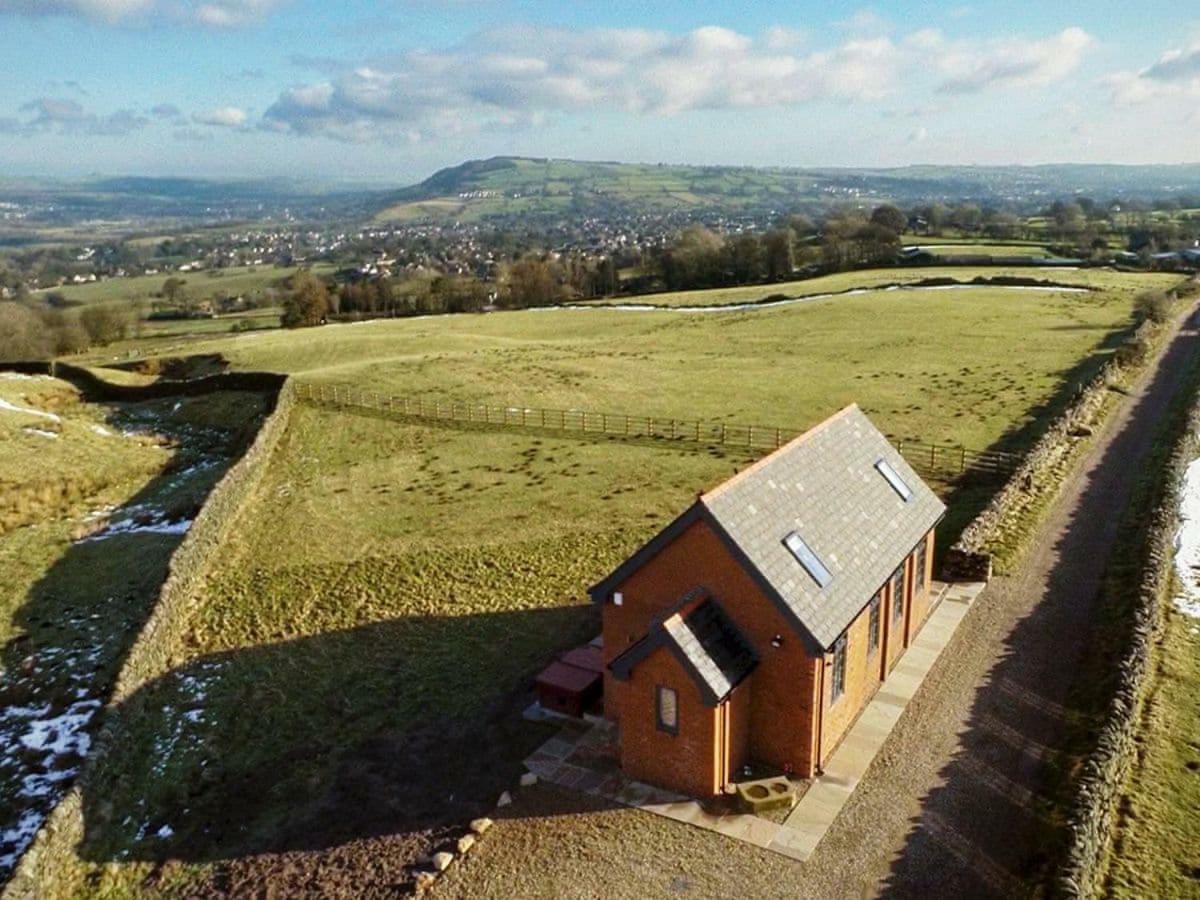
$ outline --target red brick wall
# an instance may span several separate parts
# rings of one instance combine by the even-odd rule
[[[934,534],[932,530],[926,537],[926,560],[924,573],[915,573],[912,624],[910,631],[912,638],[916,636],[931,611],[930,603],[934,599],[930,589],[933,570]]]
[[[688,590],[700,586],[709,588],[761,657],[749,699],[748,756],[757,761],[807,774],[815,764],[816,658],[807,651],[801,639],[749,574],[731,556],[719,536],[703,521],[695,522],[616,589],[624,595],[620,608],[604,597],[603,620],[605,665],[648,632],[654,619],[676,603]],[[606,680],[606,714],[624,724],[624,695],[628,686],[607,675]],[[770,642],[777,634],[783,639],[780,648],[773,648]]]
[[[869,652],[869,608],[865,608],[847,630],[847,655],[844,693],[835,701],[831,701],[833,684],[833,653],[825,655],[824,713],[823,717],[821,759],[825,760],[881,685],[883,643],[873,652]],[[887,610],[881,608],[881,619],[886,618]]]
[[[717,709],[705,705],[695,684],[672,653],[667,648],[660,648],[635,668],[629,681],[623,684],[623,711],[620,736],[622,769],[632,778],[692,796],[702,797],[717,794],[722,786],[718,783]],[[678,700],[678,733],[673,735],[658,728],[657,711],[657,689],[659,685],[675,689]]]

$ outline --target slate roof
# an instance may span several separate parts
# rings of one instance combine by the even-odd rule
[[[611,662],[609,668],[618,679],[627,680],[635,667],[659,648],[665,648],[673,652],[696,683],[707,703],[714,706],[721,702],[753,671],[758,661],[755,652],[715,599],[706,598],[685,614],[676,609],[655,623],[644,637]]]
[[[822,648],[831,646],[898,566],[942,516],[946,507],[856,405],[852,405],[700,498],[711,519]],[[826,587],[821,589],[783,542],[795,531],[833,575]],[[906,502],[875,466],[884,459],[912,490]]]
[[[816,649],[827,650],[946,511],[945,506],[857,406],[852,404],[705,495],[591,591],[594,600],[601,601],[692,523],[702,518],[722,537],[727,547]],[[797,533],[833,577],[822,589],[784,543],[791,533]],[[875,466],[885,460],[912,491],[906,502]]]

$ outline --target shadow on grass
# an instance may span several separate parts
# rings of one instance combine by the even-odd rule
[[[1108,609],[1101,592],[1106,569],[1117,547],[1122,517],[1146,515],[1130,506],[1137,472],[1151,460],[1170,410],[1194,371],[1200,340],[1196,331],[1188,328],[1168,350],[1148,384],[1097,459],[1087,468],[1060,530],[1046,534],[1054,543],[1028,553],[1015,577],[997,580],[980,598],[980,603],[1008,611],[985,618],[973,611],[966,628],[996,629],[991,637],[1003,647],[999,658],[975,685],[961,688],[970,712],[952,760],[937,773],[937,786],[919,800],[920,811],[911,819],[906,846],[892,866],[884,890],[891,897],[965,896],[976,897],[1028,896],[1042,891],[1065,846],[1064,814],[1083,754],[1089,751],[1112,684],[1114,648],[1099,626]]]
[[[402,869],[473,818],[491,811],[500,793],[513,788],[523,770],[522,760],[556,730],[522,720],[532,677],[550,654],[593,637],[600,624],[591,604],[474,615],[400,618],[315,636],[201,656],[145,686],[113,713],[120,747],[99,763],[84,787],[86,838],[80,852],[87,860],[226,862],[251,881],[263,854],[309,854],[363,839],[386,839],[389,862],[403,880]]]
[[[180,444],[165,468],[118,508],[100,511],[87,528],[80,524],[76,537],[30,589],[13,613],[11,629],[15,635],[0,650],[0,844],[0,861],[12,861],[74,778],[90,748],[92,734],[126,656],[153,607],[187,523],[194,518],[213,486],[246,446],[257,424],[225,433],[212,429],[186,429],[170,421],[164,409],[151,404],[136,407],[144,415],[154,412],[158,432]],[[107,423],[116,431],[132,425],[149,427],[144,417],[131,420],[131,406],[105,405]],[[109,440],[126,440],[116,433]],[[0,878],[7,867],[0,862]]]

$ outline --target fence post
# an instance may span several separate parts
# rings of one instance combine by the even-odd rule
[[[720,442],[723,446],[726,442],[727,434],[726,424],[722,422],[721,427],[720,438]]]
[[[960,474],[965,473],[965,447],[960,447]]]
[[[775,444],[776,450],[782,446],[781,435],[781,430],[778,428],[776,428],[775,433]]]
[[[931,473],[935,468],[935,464],[936,444],[931,443],[930,448],[930,465]]]
[[[627,413],[624,418],[625,419],[624,428],[624,432],[627,437],[629,435],[630,425],[630,418]]]
[[[754,426],[748,426],[748,437],[747,446],[752,448],[754,441]]]
[[[607,414],[602,412],[602,432],[606,434],[608,430],[607,423]]]

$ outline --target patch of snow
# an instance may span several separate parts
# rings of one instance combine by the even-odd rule
[[[173,829],[168,825],[163,825],[155,834],[156,837],[164,840],[170,838],[174,833]]]
[[[29,434],[49,439],[58,439],[58,433],[45,430],[33,427],[27,427],[22,430]]]
[[[35,375],[13,372],[0,372],[0,380],[21,381],[27,381],[50,380],[50,376],[41,374]]]
[[[110,430],[103,426],[98,424],[93,424],[90,429],[95,433],[102,436],[113,436],[113,434]]]
[[[16,405],[6,400],[0,398],[0,409],[33,416],[56,422],[61,422],[61,417],[55,414]]]
[[[1189,617],[1200,619],[1200,458],[1188,465],[1180,491],[1179,504],[1180,525],[1175,538],[1175,548],[1174,565],[1181,588],[1181,593],[1173,599],[1175,608]]]
[[[768,301],[710,305],[657,305],[650,303],[634,303],[602,305],[567,304],[545,307],[538,307],[529,311],[540,312],[559,310],[645,312],[667,312],[697,314],[710,314],[759,310],[879,292],[956,291],[988,289],[997,290],[1063,293],[1089,293],[1091,289],[1080,287],[1062,287],[1042,285],[951,284],[947,285],[894,285],[878,288],[862,288],[833,293],[814,294]]]
[[[97,541],[120,535],[139,534],[162,534],[171,535],[184,534],[190,529],[193,519],[182,519],[171,521],[159,519],[141,522],[131,518],[114,523],[94,534],[82,538],[76,543],[81,543]]]
[[[15,825],[0,832],[0,873],[6,872],[12,869],[34,838],[44,819],[44,815],[36,809],[30,809],[23,812]]]

